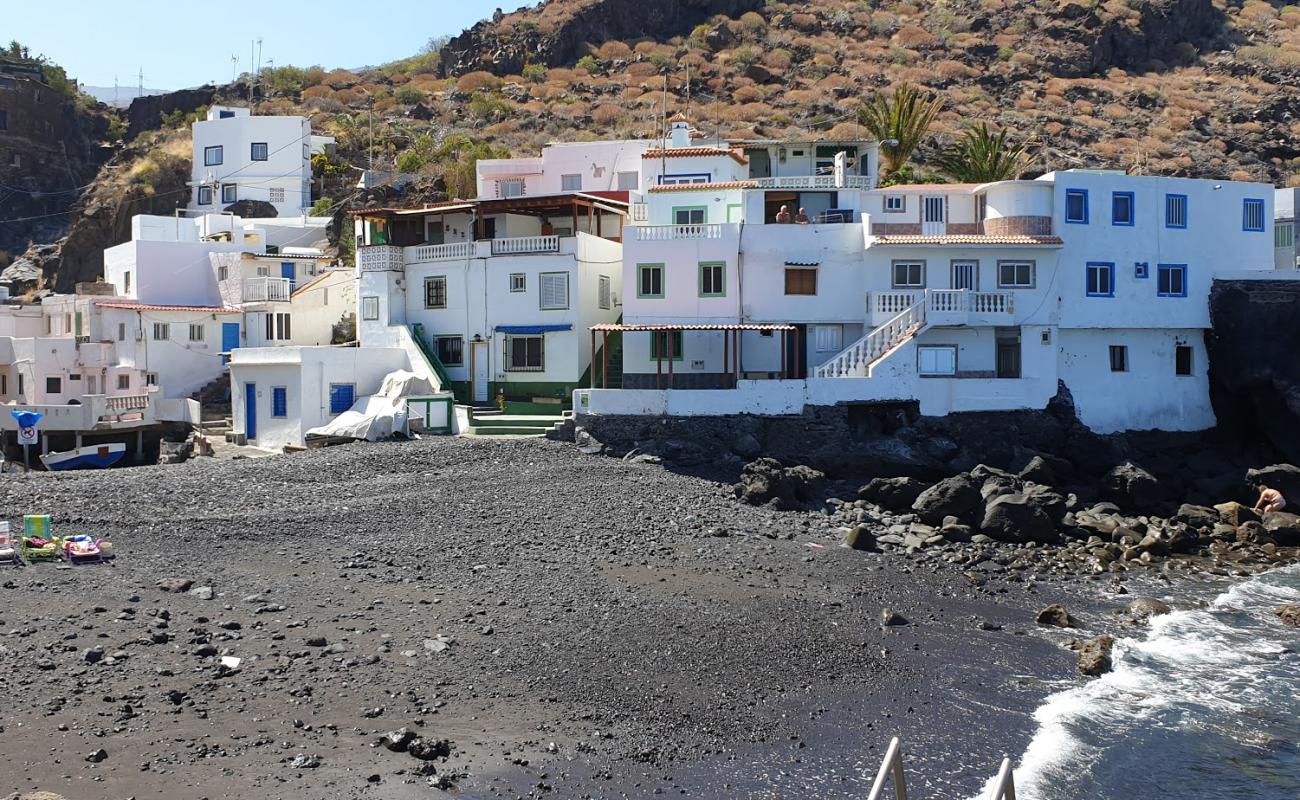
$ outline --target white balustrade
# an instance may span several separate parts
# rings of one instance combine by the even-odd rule
[[[644,222],[648,220],[648,204],[644,202],[631,203],[631,218],[633,222]]]
[[[918,300],[919,291],[889,291],[871,293],[872,300],[871,309],[874,318],[889,319],[915,304]]]
[[[357,262],[361,272],[388,271],[402,271],[404,265],[403,248],[389,245],[371,245],[359,247],[357,251]]]
[[[846,348],[826,363],[816,368],[815,375],[820,378],[863,376],[868,375],[871,365],[926,325],[926,303],[924,299],[911,305]]]
[[[635,228],[638,241],[657,241],[711,239],[722,239],[722,224],[685,224],[683,225],[649,226],[639,226]]]
[[[126,395],[124,396],[110,396],[105,398],[105,408],[110,411],[126,411],[147,409],[149,405],[149,395]]]
[[[291,282],[285,278],[268,277],[262,277],[248,278],[243,281],[242,292],[242,302],[289,302],[292,291]]]
[[[559,253],[559,237],[555,235],[542,235],[496,239],[492,240],[491,249],[492,255],[509,255],[543,253]]]
[[[412,246],[405,248],[406,262],[411,264],[444,260],[472,258],[475,253],[475,243],[470,241],[440,244]]]
[[[833,189],[837,188],[870,189],[870,176],[852,175],[844,175],[843,186],[838,186],[834,174],[820,174],[818,175],[770,177],[755,179],[756,187],[762,189]]]

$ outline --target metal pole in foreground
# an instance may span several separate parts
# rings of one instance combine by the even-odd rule
[[[30,472],[30,467],[29,450],[30,446],[26,444],[23,445],[24,461],[24,468],[25,472]]]
[[[880,800],[886,780],[892,772],[894,779],[894,787],[897,800],[906,800],[906,791],[900,751],[901,745],[899,737],[892,737],[876,778],[868,795],[868,800]]]

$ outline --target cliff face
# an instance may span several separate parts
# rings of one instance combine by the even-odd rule
[[[140,134],[161,127],[162,115],[179,110],[188,114],[213,103],[217,93],[216,87],[208,85],[199,88],[182,90],[161,95],[138,97],[133,100],[125,113],[127,121],[126,141],[130,141]]]
[[[550,67],[573,63],[587,53],[587,46],[613,40],[666,39],[689,34],[693,27],[716,15],[738,17],[746,11],[756,11],[765,5],[764,0],[598,0],[578,8],[552,31],[543,30],[535,24],[507,19],[480,22],[451,40],[441,51],[441,68],[444,75],[457,75],[480,70],[502,75],[520,73],[526,64],[535,63]]]
[[[1300,463],[1300,359],[1295,358],[1300,349],[1300,280],[1290,281],[1216,281],[1210,297],[1212,330],[1206,334],[1211,396],[1221,429],[1239,441],[1263,443],[1267,455],[1292,463]]]

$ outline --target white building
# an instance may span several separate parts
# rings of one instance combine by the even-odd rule
[[[581,392],[577,401],[594,414],[770,407],[796,411],[803,403],[916,398],[923,414],[1043,407],[1062,381],[1072,392],[1082,420],[1097,431],[1153,428],[1195,430],[1212,426],[1203,338],[1209,323],[1207,299],[1212,278],[1246,270],[1259,274],[1273,267],[1273,189],[1259,184],[1129,176],[1100,171],[1071,171],[986,185],[921,185],[874,189],[870,174],[857,179],[831,151],[832,174],[766,179],[743,176],[747,166],[736,151],[695,146],[678,123],[669,152],[648,151],[625,245],[624,325],[598,328],[599,335],[624,334],[622,386],[639,392]],[[780,205],[808,208],[809,224],[776,224]],[[719,389],[736,386],[743,390],[730,397],[708,390],[692,398],[658,389]],[[798,187],[798,200],[772,195]]]
[[[312,136],[309,119],[298,116],[253,116],[249,108],[213,105],[209,108],[206,120],[194,123],[190,209],[199,212],[219,211],[241,200],[270,202],[280,218],[304,215],[311,206],[311,156],[333,143],[332,137]]]
[[[1296,212],[1300,204],[1300,188],[1275,189],[1274,229],[1275,267],[1279,270],[1293,270],[1300,269],[1300,245],[1297,241],[1297,228],[1300,221]]]

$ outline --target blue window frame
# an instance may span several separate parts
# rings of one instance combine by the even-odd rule
[[[349,410],[354,402],[355,384],[349,383],[330,383],[329,388],[330,414],[340,414]]]
[[[269,157],[268,147],[268,143],[264,142],[253,142],[250,146],[250,160],[255,161],[267,161]]]
[[[1136,279],[1149,279],[1149,262],[1135,262],[1134,267],[1134,275]]]
[[[1117,192],[1112,194],[1112,224],[1116,226],[1135,226],[1135,194],[1131,192]]]
[[[1157,293],[1159,297],[1187,297],[1187,264],[1158,264],[1158,272]]]
[[[199,205],[211,205],[213,201],[213,189],[209,186],[200,186],[197,190],[197,198],[196,203]]]
[[[1114,272],[1115,266],[1113,262],[1088,262],[1086,266],[1086,296],[1091,297],[1114,297]]]
[[[1243,204],[1243,230],[1253,232],[1263,232],[1265,228],[1265,201],[1261,199],[1244,199]]]
[[[272,391],[271,414],[272,418],[283,418],[287,417],[287,388],[283,387],[273,387]]]
[[[1076,224],[1089,224],[1088,190],[1076,189],[1067,189],[1065,195],[1065,222]]]
[[[1186,229],[1188,225],[1188,196],[1181,194],[1167,194],[1165,198],[1165,228],[1180,229]]]
[[[223,146],[209,146],[204,148],[204,165],[207,166],[223,165]]]

